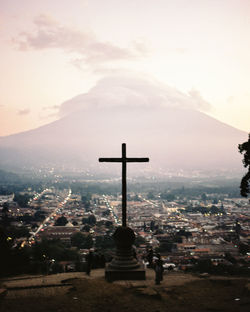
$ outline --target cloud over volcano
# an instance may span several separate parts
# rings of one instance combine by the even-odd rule
[[[212,107],[210,104],[203,99],[199,92],[193,89],[187,94],[180,91],[175,88],[166,85],[150,77],[146,77],[141,74],[133,74],[123,74],[111,75],[99,80],[97,84],[88,92],[77,96],[63,103],[60,108],[60,116],[64,116],[77,111],[102,108],[128,108],[155,109],[160,108],[169,107],[202,111],[210,111]]]

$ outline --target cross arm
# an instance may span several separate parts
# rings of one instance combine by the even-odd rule
[[[122,162],[122,158],[99,158],[99,162]]]
[[[149,158],[126,158],[126,162],[149,162]]]
[[[99,162],[149,162],[149,158],[99,158]]]

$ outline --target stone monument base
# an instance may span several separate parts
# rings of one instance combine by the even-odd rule
[[[120,269],[110,267],[108,262],[105,268],[105,278],[108,282],[112,282],[118,280],[145,280],[146,278],[146,274],[143,265],[140,265],[138,268],[126,270],[118,270]]]

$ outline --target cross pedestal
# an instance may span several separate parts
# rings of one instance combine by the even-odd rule
[[[133,230],[129,227],[119,226],[113,235],[116,245],[116,254],[114,258],[111,262],[106,265],[105,270],[105,276],[106,280],[111,282],[115,280],[145,280],[146,276],[145,275],[145,268],[134,257],[132,246],[135,239],[135,235]]]
[[[126,166],[127,162],[147,162],[150,160],[147,158],[126,158],[126,145],[124,142],[122,145],[122,158],[100,158],[99,161],[102,162],[122,162],[122,226],[118,227],[113,235],[116,245],[116,254],[112,262],[107,264],[105,270],[105,276],[106,280],[110,281],[119,280],[143,280],[146,278],[145,274],[145,270],[141,263],[138,262],[134,257],[134,253],[132,247],[135,240],[135,235],[133,230],[127,226],[126,221],[127,217],[127,196],[126,173]]]

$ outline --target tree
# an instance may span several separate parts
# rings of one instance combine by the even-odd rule
[[[130,199],[133,201],[141,201],[141,198],[137,195],[139,194],[135,194],[132,198],[132,195]]]
[[[5,226],[9,226],[11,221],[11,219],[9,217],[9,204],[5,202],[3,205],[2,212],[2,218],[1,223]]]
[[[6,233],[6,229],[1,227],[0,228],[0,252],[1,256],[0,267],[0,277],[4,276],[6,274],[6,270],[8,273],[8,269],[10,265],[12,249],[11,248],[13,241],[12,239],[8,239],[8,233]]]
[[[80,249],[88,249],[93,247],[93,240],[91,236],[92,235],[86,235],[80,232],[77,232],[73,234],[71,238],[71,242],[72,246],[78,247]]]
[[[150,225],[150,230],[153,231],[154,231],[155,227],[155,221],[153,220],[151,220]]]
[[[23,221],[24,223],[29,224],[34,220],[34,217],[30,215],[27,213],[24,214],[24,215],[17,218],[17,220]]]
[[[90,209],[90,201],[92,197],[93,196],[89,193],[86,194],[81,196],[82,203],[83,203],[86,210],[87,211],[91,210]]]
[[[6,202],[3,203],[2,214],[7,214],[9,211],[9,204]]]
[[[170,202],[175,200],[176,196],[173,194],[166,191],[165,191],[161,193],[160,196],[161,198]]]
[[[135,239],[134,245],[137,247],[138,247],[143,244],[146,244],[147,242],[144,237],[143,237],[139,235],[137,235]]]
[[[56,220],[54,225],[57,226],[65,226],[68,222],[67,218],[63,216],[61,217],[60,217]]]
[[[250,251],[250,246],[246,244],[242,243],[239,243],[239,252],[244,255]]]
[[[31,196],[29,194],[25,193],[26,194],[15,193],[14,199],[13,200],[18,203],[19,206],[23,208],[28,206],[28,203],[31,198]]]
[[[95,225],[96,223],[96,219],[95,215],[90,215],[88,218],[88,223],[91,225]]]
[[[99,249],[111,249],[115,248],[115,243],[113,237],[112,237],[108,235],[103,235],[105,236],[97,236],[96,239],[95,243],[95,247]]]
[[[147,195],[147,199],[154,200],[155,199],[154,190],[153,192],[152,190],[148,192]]]
[[[96,223],[96,219],[95,215],[92,215],[88,216],[88,218],[82,218],[82,224],[84,224],[95,225]]]
[[[108,216],[111,214],[111,213],[109,209],[106,210],[102,212],[102,216],[105,216],[103,217]]]
[[[86,202],[84,205],[84,206],[87,212],[88,211],[90,210],[90,202]]]
[[[207,200],[207,196],[206,193],[203,193],[201,196],[202,201],[206,201]]]
[[[94,215],[90,215],[90,216],[87,217],[89,218],[82,218],[82,224],[96,225],[94,224],[96,224],[96,217]]]
[[[67,248],[63,242],[59,240],[48,240],[44,239],[40,242],[36,242],[32,248],[32,255],[34,260],[39,261],[43,261],[46,259],[55,259],[56,261],[67,260],[73,260],[77,258],[77,252],[74,251]]]
[[[91,228],[87,223],[86,226],[85,224],[82,228],[82,231],[87,232],[89,232]]]
[[[88,222],[88,218],[82,218],[82,224],[87,224]]]
[[[108,220],[105,222],[105,226],[108,228],[113,227],[113,222]]]
[[[92,196],[90,193],[89,193],[82,195],[81,198],[83,204],[85,204],[91,200]]]
[[[162,241],[164,242],[160,242],[160,244],[158,248],[157,247],[157,252],[171,252],[173,247],[173,243],[169,241],[170,242]]]
[[[180,229],[179,232],[177,232],[176,236],[185,236],[187,238],[192,236],[191,232],[185,231],[184,229]]]
[[[23,227],[10,227],[9,230],[9,234],[14,238],[27,237],[27,239],[30,235],[29,231],[26,227],[22,226]]]
[[[34,216],[34,220],[40,222],[42,222],[45,218],[45,212],[40,210],[39,210],[35,212]]]
[[[243,154],[243,159],[242,161],[245,168],[249,167],[248,168],[248,171],[243,177],[241,181],[240,188],[240,190],[241,196],[246,197],[247,197],[250,192],[250,133],[249,136],[248,141],[238,145],[239,152],[242,154]]]

